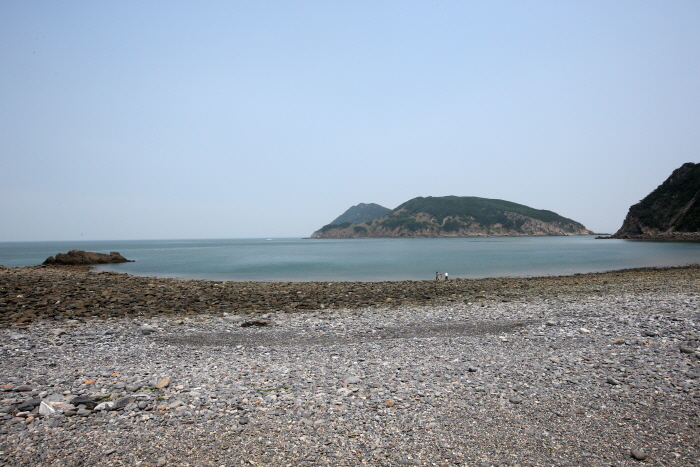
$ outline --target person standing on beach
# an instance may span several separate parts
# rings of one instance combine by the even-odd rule
[[[438,281],[440,280],[440,277],[439,272],[436,271],[436,273],[435,280]]]
[[[445,281],[449,280],[448,279],[448,274],[446,271],[444,275]]]

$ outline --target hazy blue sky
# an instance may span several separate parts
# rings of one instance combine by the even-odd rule
[[[557,212],[600,232],[618,230],[630,206],[643,198],[684,162],[700,162],[700,2],[694,1],[584,1],[425,1],[209,1],[203,2],[1,1],[0,10],[0,241],[46,240],[273,237],[306,237],[354,204],[374,202],[390,208],[417,196],[461,195],[503,199]]]

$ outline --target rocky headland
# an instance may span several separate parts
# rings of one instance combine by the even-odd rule
[[[672,173],[668,179],[638,203],[630,207],[629,211],[620,229],[609,238],[651,240],[673,240],[700,241],[700,164],[686,163]]]
[[[192,281],[137,277],[105,272],[98,273],[81,266],[0,268],[0,466],[148,465],[153,466],[286,465],[393,465],[562,466],[700,465],[700,311],[700,267],[629,270],[559,277],[360,283],[263,283]]]

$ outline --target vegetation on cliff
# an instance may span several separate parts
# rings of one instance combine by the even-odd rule
[[[582,224],[561,216],[551,211],[534,209],[523,205],[507,201],[474,197],[445,196],[447,197],[418,197],[404,203],[384,216],[359,222],[351,222],[333,223],[325,226],[313,234],[314,238],[401,237],[524,236],[549,235],[573,235],[590,233]]]
[[[339,225],[348,222],[352,224],[359,224],[364,222],[382,217],[390,213],[391,209],[379,205],[374,203],[361,203],[350,208],[344,213],[333,221],[332,220],[331,225]]]
[[[673,172],[670,177],[641,201],[630,208],[621,228],[614,234],[612,238],[692,238],[686,234],[693,233],[700,235],[700,202],[698,198],[700,194],[700,164],[692,163],[686,163]]]

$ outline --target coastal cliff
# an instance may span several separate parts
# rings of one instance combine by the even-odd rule
[[[692,163],[686,163],[674,171],[668,179],[637,204],[631,206],[622,226],[611,238],[626,239],[658,239],[681,240],[700,240],[700,164]]]
[[[509,236],[546,236],[587,235],[592,233],[581,224],[550,211],[534,209],[530,207],[507,201],[474,197],[445,196],[447,197],[418,197],[404,203],[384,216],[357,223],[347,221],[342,223],[331,223],[314,232],[312,238],[338,239],[349,238],[391,238]]]

